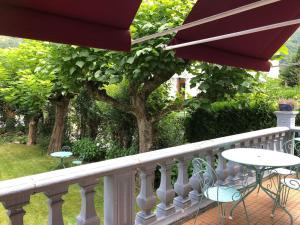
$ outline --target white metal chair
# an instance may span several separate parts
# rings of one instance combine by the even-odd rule
[[[244,172],[244,180],[237,185],[222,185],[218,184],[218,177],[215,171],[204,159],[200,158],[195,158],[192,162],[194,170],[193,171],[193,175],[199,179],[200,187],[202,191],[201,201],[204,198],[208,199],[217,203],[219,212],[218,215],[218,224],[223,225],[225,221],[226,211],[225,205],[228,203],[233,203],[238,201],[242,201],[245,212],[247,223],[250,224],[249,219],[244,200],[244,196],[246,195],[248,188],[248,174]],[[194,225],[196,224],[200,208],[199,206],[194,222]],[[247,171],[245,167],[245,172]]]

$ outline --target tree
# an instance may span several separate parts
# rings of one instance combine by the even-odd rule
[[[284,81],[285,85],[290,86],[292,87],[300,84],[300,46],[299,46],[297,51],[296,54],[291,57],[291,60],[288,61],[288,64],[292,64],[281,69],[280,74]]]
[[[37,134],[37,124],[42,114],[42,111],[46,104],[52,89],[51,77],[47,76],[44,74],[40,73],[39,66],[43,64],[48,53],[48,48],[43,43],[35,41],[25,41],[17,48],[9,49],[1,51],[0,72],[0,93],[4,100],[15,108],[19,114],[22,114],[29,118],[28,140],[27,144],[29,145],[36,144]]]
[[[140,152],[145,152],[153,149],[154,135],[154,124],[170,112],[183,109],[182,98],[173,99],[169,98],[167,92],[163,92],[158,89],[176,73],[180,74],[190,63],[177,57],[173,51],[165,51],[163,48],[164,44],[168,44],[173,35],[168,35],[163,37],[158,38],[133,46],[130,53],[102,53],[102,60],[98,60],[101,64],[94,73],[94,75],[87,84],[88,90],[95,99],[108,103],[122,111],[134,115],[137,121],[139,141],[139,148]],[[141,6],[137,14],[131,29],[134,38],[136,38],[155,33],[181,24],[191,8],[193,2],[188,0],[159,0],[154,3],[151,1],[144,1]],[[124,79],[129,83],[127,88],[128,98],[126,101],[111,97],[106,90],[106,84],[114,82],[120,82]],[[155,96],[160,94],[166,95],[163,99],[159,99],[159,101],[154,101]]]
[[[73,73],[75,69],[73,71],[74,64],[72,64],[72,57],[77,58],[71,55],[76,52],[72,49],[78,49],[74,46],[55,44],[49,44],[48,42],[49,52],[47,59],[47,63],[41,68],[41,73],[53,77],[52,84],[53,82],[53,87],[49,99],[51,103],[55,105],[55,120],[51,135],[50,140],[48,147],[48,153],[55,151],[59,151],[61,148],[64,133],[65,121],[67,114],[68,114],[70,101],[74,96],[80,92],[80,86],[79,80],[73,77]]]

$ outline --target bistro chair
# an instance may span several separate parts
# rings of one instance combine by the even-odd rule
[[[226,213],[226,204],[231,203],[236,204],[234,203],[242,202],[244,208],[247,224],[249,225],[249,219],[244,199],[248,192],[248,174],[246,169],[244,166],[245,172],[243,175],[244,179],[236,185],[224,185],[218,184],[218,177],[215,171],[203,158],[197,158],[192,161],[193,167],[193,176],[197,177],[199,181],[200,189],[202,190],[202,194],[200,202],[204,198],[208,199],[217,203],[218,207],[218,224],[223,225],[225,221]],[[199,206],[194,222],[194,225],[196,224],[200,208]]]
[[[299,178],[299,167],[297,166],[298,167],[286,168],[280,168],[272,169],[270,173],[271,174],[270,177],[269,181],[268,188],[270,188],[274,187],[275,191],[279,191],[278,189],[281,184],[281,181],[286,178],[291,176],[297,178]],[[294,139],[293,139],[285,142],[282,146],[282,151],[285,153],[290,153],[289,151],[292,147],[296,156],[300,157],[300,141],[294,142]]]
[[[273,206],[272,212],[271,216],[274,217],[275,210],[280,206],[287,213],[290,218],[290,225],[293,225],[293,217],[289,212],[286,207],[287,207],[288,197],[289,199],[290,190],[300,191],[300,179],[294,176],[296,175],[295,170],[299,170],[297,166],[294,170],[290,169],[291,173],[289,174],[284,174],[286,175],[279,174],[275,174],[275,177],[280,178],[277,190],[277,196]],[[275,168],[274,173],[276,173],[276,169]]]
[[[282,146],[282,151],[285,153],[290,153],[289,150],[293,148],[294,152],[295,155],[299,157],[300,157],[300,142],[298,141],[294,141],[294,139],[293,139],[286,141]],[[274,172],[276,173],[275,174],[284,176],[289,175],[297,175],[298,178],[298,167],[293,167],[295,168],[277,168],[276,171],[273,170],[272,172]]]

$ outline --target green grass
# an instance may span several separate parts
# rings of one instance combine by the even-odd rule
[[[0,147],[0,181],[39,173],[50,171],[58,165],[58,160],[50,157],[42,153],[42,150],[36,146],[33,147],[19,144],[2,144]],[[30,204],[25,207],[26,214],[24,220],[25,224],[36,225],[47,224],[48,209],[47,206],[47,199],[43,193],[39,193],[32,196],[31,195]],[[76,217],[79,213],[81,204],[80,191],[78,185],[73,185],[69,187],[69,192],[64,197],[63,213],[65,225],[75,225]],[[95,199],[97,212],[103,222],[103,206],[103,184],[102,179],[96,189],[96,195]],[[7,225],[9,224],[5,209],[0,204],[0,225]]]

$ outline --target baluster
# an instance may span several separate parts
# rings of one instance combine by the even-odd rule
[[[157,190],[157,196],[158,196],[160,200],[160,204],[157,205],[157,218],[169,216],[175,212],[175,207],[173,204],[173,200],[175,196],[175,192],[173,189],[171,182],[171,174],[173,161],[166,161],[168,162],[163,162],[159,164],[161,168],[160,169],[161,177],[160,186]]]
[[[174,199],[174,204],[177,208],[182,209],[184,209],[190,206],[191,204],[191,200],[189,197],[189,192],[191,189],[191,187],[189,183],[188,172],[187,173],[188,161],[193,157],[181,157],[179,158],[178,159],[178,175],[176,183],[174,185],[174,189],[178,196],[175,198]]]
[[[141,186],[139,195],[137,197],[137,203],[141,210],[141,211],[136,214],[136,219],[135,224],[149,224],[155,221],[156,220],[156,216],[155,215],[152,211],[153,207],[155,206],[156,198],[153,192],[154,182],[154,174],[156,167],[156,165],[148,165],[141,168],[140,167],[140,172]]]
[[[238,172],[236,168],[237,168],[237,163],[231,162],[233,161],[229,161],[227,162],[227,166],[228,178],[227,176],[226,182],[227,182],[232,185],[233,183],[234,185],[237,180],[237,176],[236,178],[237,171]],[[232,145],[231,148],[235,148],[235,145]]]
[[[201,190],[199,176],[200,175],[194,172],[198,169],[198,168],[193,167],[193,173],[189,180],[189,183],[192,189],[192,191],[190,191],[189,195],[192,204],[196,204],[200,202],[201,200],[202,195]],[[196,155],[195,155],[196,158],[200,156]],[[198,171],[196,171],[196,172],[200,172]]]
[[[45,192],[45,194],[48,198],[48,207],[49,211],[48,216],[48,225],[64,225],[62,211],[62,206],[64,201],[62,198],[62,196],[68,192],[68,187],[66,186],[54,186],[56,187],[52,187],[51,190]]]
[[[236,167],[237,171],[237,172],[236,176],[238,180],[242,182],[244,180],[245,176],[244,172],[245,170],[243,165],[239,164],[237,164],[238,166]],[[244,142],[236,144],[236,148],[243,148],[245,147],[245,143]]]
[[[23,225],[23,218],[26,212],[23,208],[24,206],[28,204],[30,199],[30,195],[28,194],[18,194],[16,195],[11,195],[7,197],[6,197],[2,200],[3,206],[7,209],[7,213],[10,221],[10,225]]]
[[[266,139],[267,145],[267,149],[270,150],[272,149],[272,137],[271,136],[267,136]]]
[[[267,143],[267,137],[265,136],[261,138],[261,143],[262,141],[261,146],[262,149],[267,149],[268,148]]]
[[[77,218],[77,225],[98,225],[100,224],[100,220],[96,213],[94,200],[95,192],[95,188],[97,185],[99,181],[99,179],[92,179],[84,181],[83,181],[79,183],[81,190],[80,189],[82,202],[81,205],[81,210],[79,215]]]
[[[276,149],[276,135],[272,135],[271,142],[271,149],[275,151]]]
[[[221,185],[225,184],[225,181],[227,177],[226,162],[226,161],[222,156],[221,154],[224,149],[225,148],[221,148],[220,150],[219,148],[218,155],[218,164],[216,169],[216,173],[218,177],[217,184]]]
[[[281,152],[282,152],[286,151],[283,149],[284,140],[285,136],[285,133],[280,133],[279,136],[278,150]]]
[[[274,150],[276,151],[280,151],[279,140],[280,136],[279,138],[279,134],[275,134],[274,137]]]

